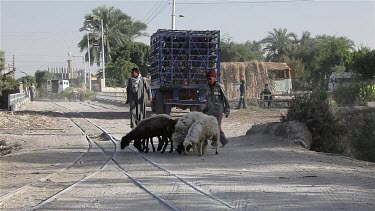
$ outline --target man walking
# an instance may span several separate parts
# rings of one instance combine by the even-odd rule
[[[147,82],[141,75],[138,68],[133,68],[132,71],[132,77],[130,77],[127,83],[127,97],[126,104],[130,103],[129,104],[130,108],[130,112],[131,128],[133,128],[142,120],[146,118],[146,109],[145,94],[147,94],[149,102],[150,101],[152,100],[151,96],[151,92],[149,86]]]
[[[237,108],[237,109],[241,109],[241,104],[243,104],[243,109],[246,109],[246,101],[245,97],[246,93],[246,81],[244,79],[244,75],[241,74],[240,77],[240,97],[239,102]]]
[[[33,83],[32,82],[30,88],[29,86],[30,96],[30,100],[33,101],[35,100],[36,93],[36,89]]]
[[[209,71],[206,75],[207,79],[206,92],[206,98],[207,102],[203,111],[204,114],[215,116],[218,121],[220,132],[220,141],[223,148],[228,142],[228,141],[224,133],[221,128],[222,119],[223,117],[223,112],[227,118],[230,113],[230,108],[228,100],[226,96],[225,91],[223,87],[220,83],[216,81],[216,72],[214,71]]]

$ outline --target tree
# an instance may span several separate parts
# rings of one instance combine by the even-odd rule
[[[120,46],[126,42],[131,41],[136,37],[148,35],[144,32],[147,28],[147,25],[139,21],[136,21],[126,14],[119,9],[112,7],[101,6],[92,10],[92,13],[86,15],[84,20],[83,27],[79,30],[82,31],[88,28],[92,28],[91,32],[89,36],[90,40],[90,47],[89,51],[92,56],[91,62],[94,63],[96,61],[99,65],[100,61],[100,56],[101,48],[97,48],[93,47],[93,42],[99,43],[101,47],[102,40],[101,31],[101,20],[103,20],[104,36],[104,41],[105,61],[110,61],[111,50],[117,46]],[[87,47],[87,35],[84,35],[78,46],[82,53]],[[85,59],[88,59],[88,55],[86,55]]]
[[[352,62],[350,65],[350,70],[351,70],[356,73],[361,74],[363,78],[368,79],[374,79],[375,75],[375,51],[365,47],[362,47],[352,53]]]
[[[285,55],[289,55],[291,51],[293,43],[296,41],[297,36],[293,33],[288,33],[286,28],[282,29],[275,29],[274,27],[273,32],[269,32],[269,35],[260,42],[266,45],[263,49],[267,54],[266,59],[266,61],[280,62],[282,60],[282,56]]]
[[[26,87],[30,86],[32,82],[34,85],[36,82],[34,77],[29,75],[26,76],[24,76],[17,80],[21,82],[22,82],[23,86]]]
[[[108,86],[118,86],[125,87],[128,78],[130,77],[131,69],[135,67],[139,68],[143,76],[146,76],[148,68],[147,66],[148,64],[149,46],[142,43],[132,42],[127,42],[118,48],[112,51],[111,56],[112,60],[108,64],[106,71],[106,75],[108,80]]]
[[[37,70],[35,73],[35,79],[37,86],[37,88],[42,88],[44,84],[48,83],[47,82],[47,80],[50,80],[55,78],[55,75],[46,70],[40,71],[42,70]]]
[[[252,42],[248,41],[245,43],[237,43],[233,42],[229,36],[230,35],[224,35],[224,36],[221,41],[221,61],[224,62],[240,62],[256,60],[264,60],[263,54],[261,49],[261,45],[259,42],[253,41]]]
[[[2,73],[2,72],[5,68],[5,60],[4,51],[0,50],[0,73]]]
[[[354,45],[353,41],[350,40],[345,37],[339,37],[333,36],[323,35],[321,36],[317,36],[316,41],[314,48],[313,56],[315,56],[312,60],[310,64],[311,78],[322,87],[326,87],[327,85],[329,76],[335,71],[335,66],[347,66],[351,61],[351,52],[353,49]]]

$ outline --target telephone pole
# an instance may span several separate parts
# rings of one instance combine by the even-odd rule
[[[175,30],[175,15],[176,17],[175,12],[175,0],[173,0],[172,3],[172,30]]]
[[[15,64],[15,57],[13,54],[12,68],[13,66],[13,71],[12,75],[13,73],[13,77],[15,80],[15,73],[16,69]]]

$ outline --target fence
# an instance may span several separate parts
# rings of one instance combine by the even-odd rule
[[[28,97],[27,98],[25,93],[18,93],[14,94],[9,94],[8,97],[8,110],[14,111],[17,110],[20,105],[26,102],[29,98]]]
[[[113,102],[118,103],[124,103],[125,105],[126,99],[126,93],[122,92],[96,92],[95,95],[95,99],[97,100]]]

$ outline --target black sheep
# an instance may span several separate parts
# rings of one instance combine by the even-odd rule
[[[158,114],[158,115],[145,119],[139,122],[139,124],[121,139],[121,149],[123,149],[127,146],[129,146],[129,143],[134,140],[134,146],[141,152],[143,152],[144,148],[142,144],[142,140],[154,137],[161,136],[163,140],[164,146],[162,153],[164,152],[168,144],[168,137],[170,141],[171,136],[174,131],[174,127],[177,121],[173,119],[168,115],[164,114]]]

